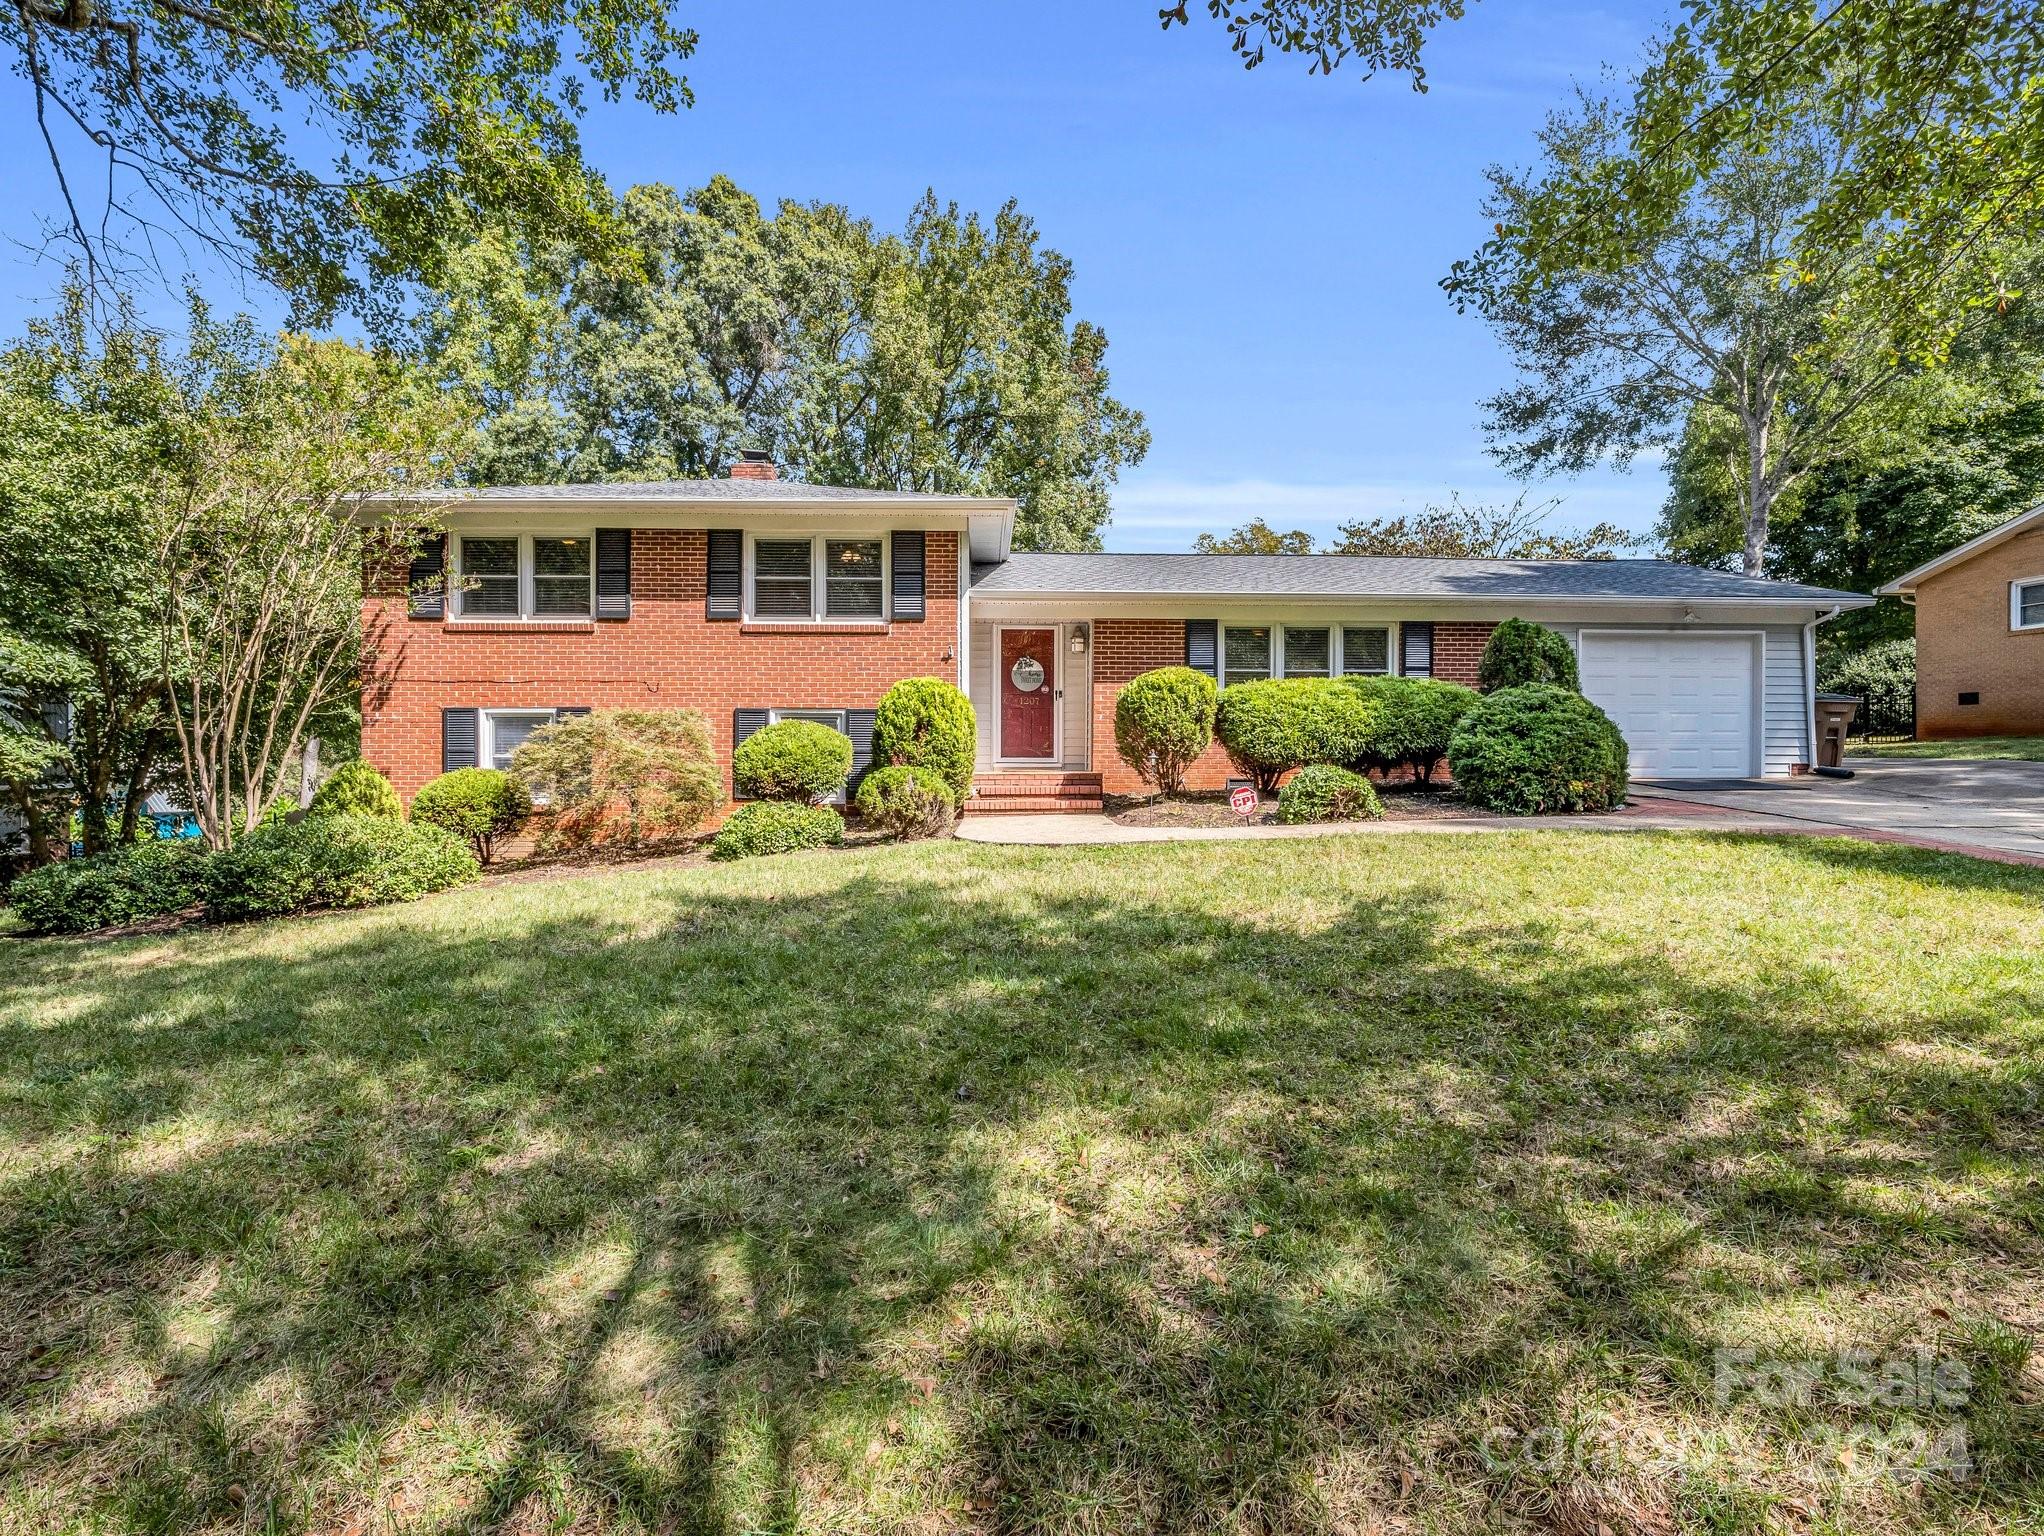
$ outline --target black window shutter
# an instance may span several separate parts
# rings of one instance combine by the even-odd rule
[[[632,611],[631,572],[632,531],[628,529],[597,529],[595,535],[596,617],[600,620],[629,620]]]
[[[743,536],[741,530],[710,530],[708,534],[708,566],[706,616],[708,620],[735,621],[741,617],[742,597]]]
[[[873,764],[873,732],[877,711],[870,709],[846,709],[845,714],[847,735],[853,746],[852,770],[847,783],[846,793],[848,797],[854,793],[865,773]]]
[[[442,772],[479,765],[479,709],[442,709]]]
[[[1430,622],[1420,621],[1401,624],[1401,671],[1403,675],[1417,677],[1432,677],[1432,652],[1434,625]]]
[[[1184,628],[1185,665],[1213,677],[1218,677],[1218,620],[1186,620]]]
[[[891,576],[892,618],[919,623],[925,619],[925,588],[926,536],[921,530],[897,530],[891,534]]]
[[[567,718],[587,715],[592,712],[592,706],[556,706],[553,711],[556,723]]]
[[[427,536],[413,555],[408,572],[408,617],[414,619],[442,619],[445,614],[445,576],[446,534],[436,533]]]
[[[754,733],[767,727],[770,719],[770,711],[763,708],[739,708],[734,711],[733,752]],[[745,798],[738,794],[734,782],[734,799]]]

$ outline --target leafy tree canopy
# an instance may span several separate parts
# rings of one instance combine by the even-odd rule
[[[675,65],[693,51],[696,35],[674,24],[666,0],[557,0],[423,5],[373,0],[21,0],[0,23],[0,42],[28,93],[62,192],[51,233],[72,245],[94,288],[195,244],[248,265],[292,297],[298,323],[324,323],[345,307],[376,323],[392,320],[406,279],[434,279],[483,224],[504,222],[528,238],[610,248],[616,215],[600,178],[582,162],[576,124],[590,89],[613,101],[626,93],[666,113],[691,99]]]
[[[1217,537],[1213,533],[1203,532],[1194,539],[1194,552],[1214,554],[1311,554],[1314,547],[1311,535],[1303,530],[1277,531],[1260,516],[1228,534]]]
[[[1328,551],[1337,554],[1528,559],[1610,559],[1644,541],[1607,522],[1579,530],[1549,528],[1548,520],[1560,503],[1555,500],[1529,505],[1523,494],[1509,503],[1470,504],[1453,495],[1446,504],[1430,504],[1417,514],[1342,523]]]
[[[1623,111],[1619,144],[1550,178],[1541,197],[1498,225],[1497,241],[1520,269],[1520,301],[1549,277],[1628,266],[1659,245],[1702,188],[1740,162],[1769,158],[1807,129],[1812,112],[1833,129],[1849,129],[1853,152],[1797,218],[1789,261],[1796,276],[1844,286],[1852,314],[1879,317],[1899,353],[1923,364],[1942,359],[1974,309],[1997,308],[2023,285],[2014,275],[2022,252],[2044,234],[2044,0],[1683,0],[1680,19],[1654,42]],[[1273,51],[1305,56],[1323,73],[1347,61],[1414,74],[1427,34],[1464,7],[1430,0],[1204,0],[1247,66]],[[1165,26],[1188,22],[1188,4],[1161,11]]]
[[[1018,541],[1025,548],[1095,548],[1119,468],[1141,461],[1150,440],[1141,416],[1110,394],[1104,333],[1071,315],[1069,261],[1039,244],[1035,225],[1011,203],[986,220],[925,196],[900,233],[883,233],[838,205],[785,203],[769,218],[752,197],[721,176],[686,196],[662,185],[633,188],[618,210],[636,265],[627,276],[572,247],[485,237],[458,258],[417,339],[444,384],[474,402],[486,422],[473,474],[482,484],[715,476],[746,446],[769,449],[787,472],[811,482],[1019,498]]]

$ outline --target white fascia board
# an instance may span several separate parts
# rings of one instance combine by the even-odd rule
[[[1135,596],[1123,594],[1014,594],[980,588],[973,595],[974,612],[982,616],[1137,618],[1240,618],[1246,621],[1283,622],[1287,617],[1329,619],[1349,615],[1372,619],[1402,618],[1482,621],[1517,616],[1538,618],[1551,623],[1665,623],[1678,626],[1719,626],[1738,623],[1803,624],[1819,613],[1873,606],[1872,597],[1820,601],[1815,599],[1529,598],[1512,599],[1421,596],[1330,596],[1215,594],[1196,593]]]
[[[2044,504],[2005,521],[1997,526],[1909,571],[1876,589],[1876,596],[1904,596],[1910,594],[1920,581],[1987,550],[2030,527],[2044,523]]]

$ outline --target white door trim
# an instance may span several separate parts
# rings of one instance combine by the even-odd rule
[[[1748,727],[1747,770],[1743,777],[1756,778],[1764,776],[1765,760],[1765,708],[1766,694],[1765,661],[1766,630],[1758,628],[1730,628],[1695,626],[1646,626],[1626,628],[1604,626],[1578,628],[1577,652],[1579,668],[1582,660],[1583,641],[1593,637],[1682,637],[1702,639],[1743,638],[1751,644],[1750,707]],[[1806,695],[1812,688],[1807,675],[1804,680]]]
[[[1061,621],[993,625],[993,651],[990,668],[994,690],[993,760],[996,765],[1041,768],[1057,768],[1063,765],[1063,708],[1065,625]],[[1048,757],[1010,757],[1003,754],[1002,705],[1006,680],[999,667],[1004,650],[1003,636],[1008,630],[1041,632],[1048,631],[1053,634],[1053,664],[1050,681],[1053,725],[1052,751]]]

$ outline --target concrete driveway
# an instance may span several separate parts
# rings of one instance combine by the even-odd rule
[[[1851,781],[1817,777],[1759,781],[1637,781],[1635,795],[1716,807],[1782,822],[1783,831],[1804,824],[1863,830],[1911,841],[1966,850],[1986,850],[2044,861],[2044,762],[1937,759],[1890,760],[1847,759],[1856,776]]]

